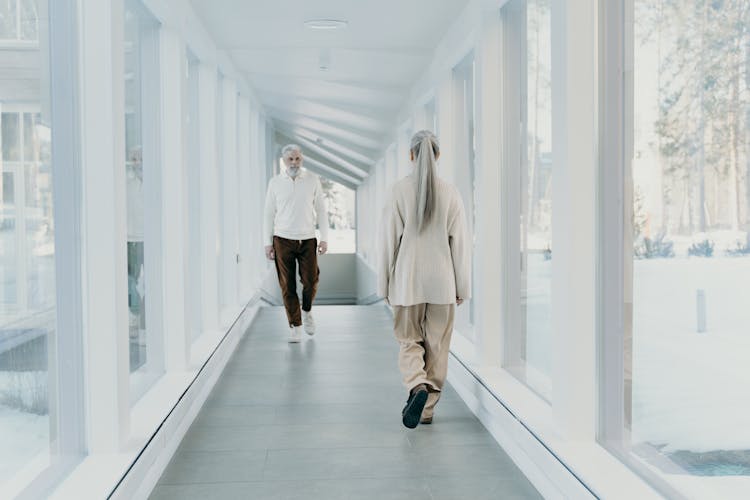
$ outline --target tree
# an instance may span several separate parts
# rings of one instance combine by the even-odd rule
[[[343,191],[343,186],[326,178],[320,177],[321,185],[327,202],[328,212],[329,227],[335,229],[347,229],[351,227],[352,216],[346,206]]]
[[[704,231],[710,228],[747,226],[750,209],[750,185],[747,180],[750,163],[748,148],[750,124],[748,86],[750,0],[661,0],[657,8],[640,7],[646,24],[656,28],[659,38],[659,116],[655,126],[659,144],[659,151],[663,159],[664,184],[682,193],[687,202],[687,217],[680,217],[679,229],[685,232]],[[744,199],[742,176],[746,178]],[[713,190],[707,191],[709,179]],[[743,158],[748,168],[742,168]]]

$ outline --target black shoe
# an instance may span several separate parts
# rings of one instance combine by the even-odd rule
[[[402,421],[404,426],[411,429],[416,428],[420,421],[421,415],[428,397],[428,392],[425,385],[421,384],[413,389],[402,412]]]

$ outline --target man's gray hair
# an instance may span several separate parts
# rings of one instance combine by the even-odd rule
[[[288,144],[282,148],[281,153],[282,157],[284,157],[289,153],[296,151],[302,153],[301,148],[299,145],[295,144]]]

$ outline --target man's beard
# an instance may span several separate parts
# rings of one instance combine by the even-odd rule
[[[295,177],[298,175],[300,168],[301,167],[293,167],[291,166],[287,168],[287,172],[289,176],[294,177]]]

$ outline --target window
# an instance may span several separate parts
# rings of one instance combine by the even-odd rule
[[[424,119],[425,127],[432,131],[439,139],[438,124],[438,119],[436,107],[436,102],[435,98],[431,98],[424,106]]]
[[[36,0],[6,0],[0,3],[0,42],[38,42],[39,38],[39,14]]]
[[[158,161],[158,90],[159,74],[158,51],[158,23],[138,0],[125,0],[125,53],[124,57],[125,73],[125,120],[127,228],[127,258],[130,360],[132,402],[136,401],[153,383],[161,370],[162,358],[159,354],[161,347],[161,337],[156,327],[159,323],[154,314],[159,311],[158,293],[153,288],[158,281],[150,281],[153,263],[153,256],[157,255],[155,242],[159,235],[156,217],[147,218],[147,214],[158,202]]]
[[[625,385],[625,421],[631,453],[680,489],[686,487],[681,475],[718,476],[750,475],[750,442],[747,438],[747,389],[750,385],[748,327],[750,320],[748,305],[750,274],[750,2],[657,2],[633,0],[632,46],[634,61],[634,92],[625,132],[632,137],[632,159],[627,157],[624,184],[626,201],[624,247]]]
[[[47,59],[46,46],[29,50],[7,49],[2,69],[5,75],[0,88],[0,170],[3,174],[0,178],[0,437],[0,491],[14,491],[13,481],[27,481],[39,475],[50,465],[55,451],[52,446],[58,421],[54,409],[58,397],[66,388],[57,389],[55,343],[57,335],[56,320],[55,255],[55,223],[52,200],[52,174],[49,68],[39,62]],[[35,8],[36,2],[4,2],[0,9],[0,38],[19,38],[19,19],[28,15],[28,8]],[[37,27],[34,23],[33,37],[37,38]]]
[[[328,211],[329,232],[328,253],[356,253],[355,203],[355,191],[319,175]]]
[[[475,118],[475,63],[473,53],[467,56],[453,70],[454,111],[455,135],[455,154],[456,164],[461,166],[456,172],[455,183],[461,195],[465,207],[468,224],[468,233],[474,243],[475,239],[475,208],[476,204],[475,173],[476,143]],[[474,336],[473,329],[475,314],[475,301],[469,300],[467,306],[457,309],[456,316],[456,322],[461,333],[473,340]],[[472,267],[472,283],[475,283],[475,268]],[[474,258],[471,265],[477,265]]]
[[[552,225],[552,197],[551,10],[549,0],[515,0],[504,7],[502,12],[505,34],[506,93],[504,97],[508,133],[507,144],[520,144],[519,149],[509,151],[506,163],[505,183],[509,201],[507,239],[510,246],[507,265],[510,287],[505,360],[506,367],[539,394],[548,398],[551,363],[552,327],[551,323]]]
[[[187,140],[185,146],[187,170],[187,184],[188,208],[186,229],[188,233],[189,244],[186,252],[188,263],[189,274],[187,278],[188,310],[189,319],[186,326],[190,329],[190,339],[195,340],[202,332],[203,319],[201,303],[202,290],[201,269],[201,243],[200,148],[199,101],[199,63],[196,57],[188,50],[186,56],[186,88],[187,92],[186,101],[186,132]]]

